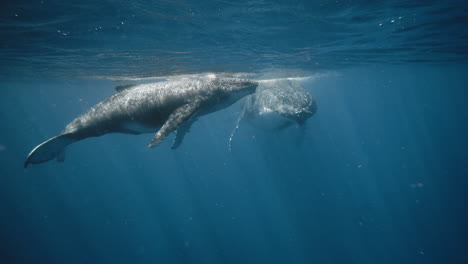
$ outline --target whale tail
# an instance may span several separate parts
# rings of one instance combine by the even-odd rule
[[[76,141],[76,140],[72,138],[69,134],[61,134],[46,141],[42,143],[33,149],[25,160],[24,167],[25,169],[29,164],[33,164],[42,163],[56,158],[58,162],[63,162],[65,158],[65,151],[67,146],[72,143]]]

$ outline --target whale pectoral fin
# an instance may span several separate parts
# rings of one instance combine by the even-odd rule
[[[202,102],[202,99],[198,99],[181,106],[172,113],[164,124],[159,131],[158,131],[149,144],[148,147],[153,147],[161,142],[168,135],[173,132],[181,126],[181,124],[189,120],[192,115],[198,110]]]
[[[192,116],[192,118],[191,118],[185,122],[184,122],[178,127],[176,131],[176,135],[172,145],[171,148],[174,149],[178,148],[181,144],[183,140],[183,139],[188,132],[190,132],[190,128],[193,123],[196,119],[196,118]]]
[[[230,153],[232,150],[232,141],[234,137],[235,134],[239,128],[240,124],[244,117],[246,112],[245,107],[244,107],[239,115],[239,116],[237,120],[236,125],[231,134],[229,138],[229,142],[228,146]]]

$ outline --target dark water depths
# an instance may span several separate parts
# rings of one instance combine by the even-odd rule
[[[0,13],[0,121],[0,263],[393,263],[468,263],[466,214],[467,165],[467,91],[468,9],[465,1],[173,1],[81,1],[45,1],[3,1]],[[245,123],[240,126],[229,150],[229,137],[240,112],[239,104],[204,117],[195,123],[179,149],[170,150],[171,139],[153,149],[146,148],[152,134],[138,136],[115,134],[85,140],[70,146],[64,163],[51,162],[22,169],[24,159],[33,147],[58,133],[76,116],[111,94],[119,79],[197,73],[202,72],[244,72],[267,78],[310,76],[301,85],[314,96],[319,110],[302,128],[292,127],[279,131],[266,131]]]

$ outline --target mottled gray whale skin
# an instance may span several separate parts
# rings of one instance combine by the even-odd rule
[[[302,125],[311,117],[316,113],[317,109],[316,103],[312,96],[302,86],[298,81],[284,80],[279,80],[265,81],[261,82],[254,94],[248,96],[243,103],[242,118],[257,127],[269,130],[278,130],[295,124]]]
[[[34,148],[28,156],[23,167],[33,164],[42,163],[54,159],[63,162],[65,150],[68,145],[83,139],[100,136],[109,133],[121,133],[136,134],[157,132],[147,147],[153,147],[159,143],[172,132],[177,131],[172,147],[177,148],[181,143],[184,136],[197,117],[220,110],[229,106],[245,96],[254,93],[258,84],[257,82],[238,78],[220,78],[213,75],[208,75],[195,78],[183,78],[162,82],[134,85],[125,85],[116,87],[117,93],[99,103],[69,123],[61,134],[48,140]]]

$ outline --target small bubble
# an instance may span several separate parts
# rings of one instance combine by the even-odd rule
[[[16,17],[18,17],[18,14],[16,13],[13,15]]]
[[[394,23],[395,21],[396,20],[391,20],[390,23]]]
[[[383,24],[381,23],[377,26],[383,26]]]
[[[121,24],[124,25],[124,23],[125,22],[121,21]]]

